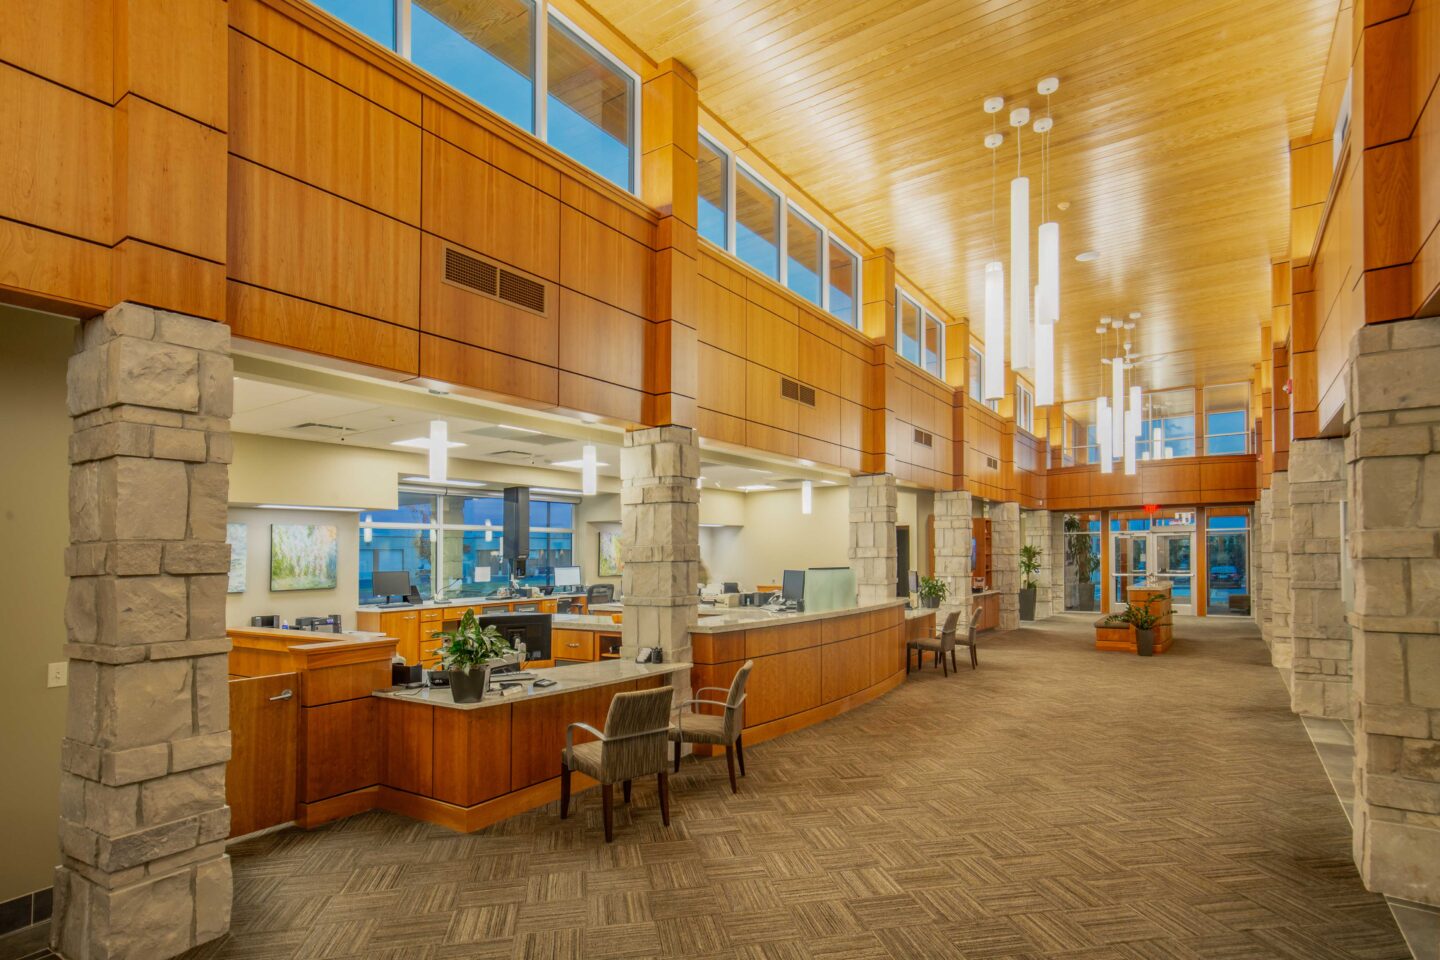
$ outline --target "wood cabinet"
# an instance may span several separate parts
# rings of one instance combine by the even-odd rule
[[[999,625],[1000,619],[999,593],[985,593],[972,596],[972,603],[981,609],[981,618],[977,626],[977,632],[996,629]]]
[[[403,608],[386,610],[364,609],[357,611],[356,620],[358,630],[383,633],[397,640],[396,651],[410,664],[420,664],[430,669],[439,663],[439,657],[433,652],[440,644],[432,636],[435,632],[454,630],[467,610],[473,610],[477,616],[518,612],[559,613],[562,602],[569,608],[564,612],[583,613],[586,609],[586,598],[582,596],[557,598],[525,598],[457,604],[443,606]],[[595,660],[597,656],[560,658]]]
[[[590,631],[563,629],[552,629],[551,642],[552,657],[557,661],[594,661],[599,659],[595,633]]]

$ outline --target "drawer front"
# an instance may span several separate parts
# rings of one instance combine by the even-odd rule
[[[444,615],[444,611],[440,609],[428,609],[420,612],[420,619],[422,623],[434,622],[438,622],[442,620]]]
[[[594,632],[567,630],[552,630],[552,655],[555,660],[595,661],[598,657]]]

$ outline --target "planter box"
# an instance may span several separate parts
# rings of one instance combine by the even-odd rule
[[[1130,623],[1107,623],[1103,617],[1095,622],[1096,640],[1096,650],[1125,651],[1134,653],[1136,649],[1135,645],[1134,628]]]

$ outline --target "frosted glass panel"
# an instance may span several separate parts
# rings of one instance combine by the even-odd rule
[[[856,605],[856,584],[853,570],[848,567],[809,568],[806,573],[804,599],[804,612],[813,613],[852,608]]]

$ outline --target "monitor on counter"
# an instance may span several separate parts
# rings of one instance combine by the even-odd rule
[[[554,574],[554,587],[577,587],[581,585],[581,568],[577,566],[557,566],[553,568]]]
[[[489,613],[476,617],[478,625],[482,628],[490,626],[496,627],[509,646],[514,650],[523,641],[530,660],[551,660],[551,615],[538,613]]]
[[[376,596],[387,597],[407,597],[411,592],[411,581],[407,571],[376,571],[373,575],[373,584],[372,591]]]
[[[805,570],[784,570],[782,581],[782,598],[786,601],[800,602],[804,600],[805,586]]]

